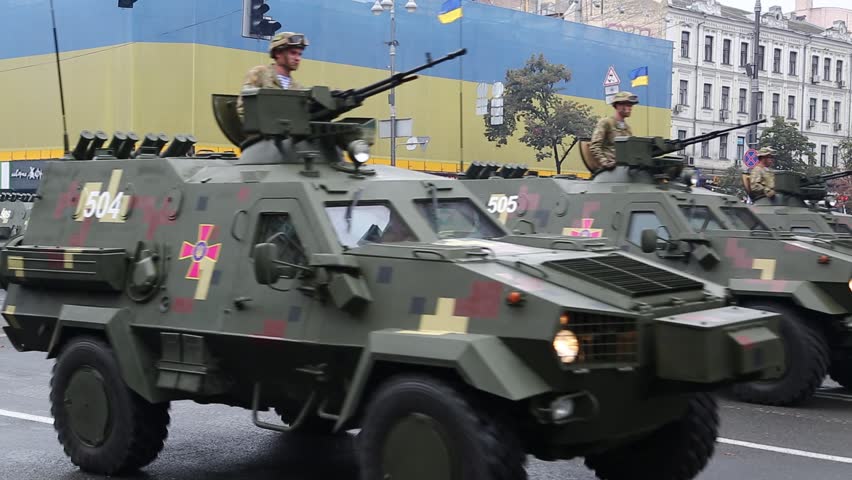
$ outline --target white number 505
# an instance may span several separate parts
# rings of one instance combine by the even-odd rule
[[[488,211],[491,213],[502,213],[506,212],[511,213],[516,211],[518,207],[517,199],[518,195],[493,194],[489,199],[488,204]]]

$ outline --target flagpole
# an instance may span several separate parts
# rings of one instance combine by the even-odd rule
[[[459,82],[459,105],[460,139],[459,137],[460,145],[460,173],[464,171],[464,136],[463,93],[463,58],[459,58],[460,73]],[[459,48],[463,48],[463,17],[459,19]]]
[[[651,109],[650,102],[650,92],[649,94],[650,75],[648,79],[648,84],[646,84],[646,136],[650,136],[650,107]]]

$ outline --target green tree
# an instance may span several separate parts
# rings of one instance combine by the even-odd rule
[[[513,136],[520,122],[524,127],[524,133],[518,140],[536,150],[536,160],[540,162],[548,157],[553,159],[557,173],[561,173],[561,166],[568,154],[580,138],[590,137],[598,119],[591,112],[591,107],[561,98],[557,92],[563,90],[556,85],[571,81],[571,72],[566,66],[549,63],[542,54],[530,56],[524,68],[507,70],[503,102],[503,123],[493,124],[490,113],[484,116],[486,137],[489,141],[496,142],[498,148],[507,145],[509,138]]]
[[[759,138],[759,148],[770,147],[776,150],[774,169],[782,170],[790,170],[811,175],[816,173],[820,168],[814,165],[816,157],[815,149],[816,145],[798,130],[798,122],[787,123],[782,117],[775,117],[772,125],[764,130]]]
[[[843,170],[848,170],[852,169],[852,138],[848,138],[839,144],[839,152],[840,156],[839,163],[839,167]]]

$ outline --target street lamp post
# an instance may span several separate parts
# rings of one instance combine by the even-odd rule
[[[391,37],[390,42],[384,42],[389,45],[390,55],[390,73],[392,77],[395,73],[395,64],[396,48],[398,44],[396,37],[395,0],[376,0],[371,8],[371,12],[375,15],[381,15],[384,11],[388,11],[390,15],[391,29]],[[396,116],[395,89],[392,88],[389,95],[390,115],[390,153],[392,166],[396,166]],[[413,13],[417,8],[417,3],[413,0],[408,0],[404,7],[408,12]]]

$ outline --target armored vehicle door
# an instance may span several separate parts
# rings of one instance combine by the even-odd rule
[[[261,199],[248,210],[241,210],[235,215],[231,233],[240,238],[241,249],[236,266],[237,280],[234,284],[232,297],[235,307],[225,320],[225,331],[246,333],[250,335],[276,338],[303,339],[305,334],[305,321],[310,310],[311,298],[298,288],[303,286],[300,269],[293,268],[271,286],[261,284],[256,281],[252,256],[254,246],[260,243],[271,242],[277,246],[278,260],[288,263],[307,267],[310,254],[315,252],[316,238],[296,199],[289,198]]]
[[[627,211],[616,224],[619,232],[613,234],[618,236],[618,244],[622,245],[626,250],[636,253],[642,254],[641,243],[642,231],[648,229],[656,231],[658,237],[661,241],[670,239],[683,233],[677,222],[658,202],[638,202],[629,204]]]

